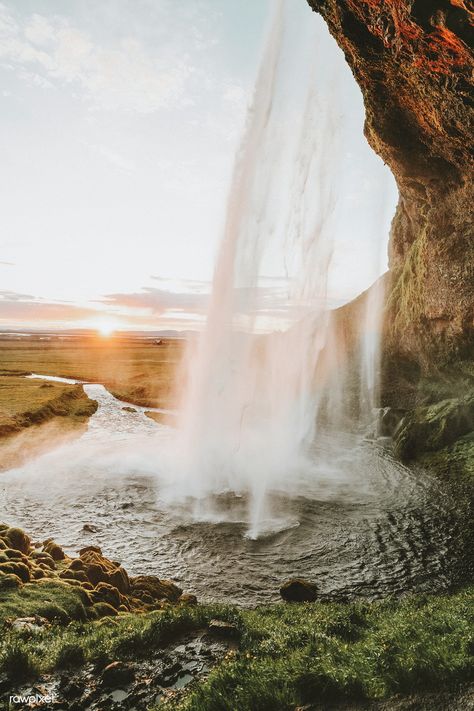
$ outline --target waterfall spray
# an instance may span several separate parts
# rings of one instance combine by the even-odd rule
[[[321,71],[320,40],[314,27],[277,0],[244,133],[234,169],[223,236],[217,260],[206,329],[189,361],[189,369],[178,434],[180,466],[176,479],[183,495],[195,501],[195,516],[210,515],[219,496],[238,496],[245,504],[249,538],[276,527],[268,493],[280,490],[298,491],[299,484],[315,476],[311,448],[317,434],[318,414],[324,402],[333,425],[344,408],[343,364],[338,340],[328,311],[327,290],[334,238],[337,233],[336,190],[343,152],[338,131],[340,100],[338,74]],[[280,330],[260,334],[265,317],[278,318]],[[279,308],[268,315],[272,298],[279,300]]]

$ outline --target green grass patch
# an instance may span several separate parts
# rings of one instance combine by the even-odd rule
[[[59,581],[44,579],[19,587],[13,586],[4,586],[0,591],[0,625],[9,619],[14,619],[18,617],[27,617],[36,614],[51,621],[66,624],[73,620],[85,621],[87,617],[85,605],[85,591],[78,586],[71,586]]]
[[[345,604],[312,603],[297,605],[277,605],[251,610],[219,605],[188,607],[179,606],[141,615],[125,614],[88,623],[75,621],[67,625],[54,624],[32,636],[22,632],[6,631],[0,642],[0,669],[10,674],[21,656],[28,674],[32,675],[58,669],[73,668],[89,662],[101,667],[117,659],[138,659],[164,647],[172,639],[183,633],[204,628],[214,618],[232,622],[239,629],[240,649],[228,655],[213,669],[208,677],[195,683],[178,707],[182,711],[271,711],[290,709],[318,700],[330,703],[340,699],[381,699],[396,694],[466,682],[473,678],[474,652],[474,587],[453,595],[439,596],[412,596],[399,600]]]
[[[309,604],[294,606],[282,606],[242,612],[244,631],[241,650],[235,658],[225,661],[212,671],[207,681],[197,686],[179,707],[183,711],[271,711],[278,709],[291,709],[317,700],[329,703],[344,699],[381,699],[396,694],[462,682],[473,678],[473,635],[474,623],[473,588],[453,596],[433,597],[414,596],[401,600],[367,604]]]

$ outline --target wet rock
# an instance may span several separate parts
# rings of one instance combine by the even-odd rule
[[[135,673],[133,667],[127,663],[119,661],[115,661],[108,665],[103,671],[101,677],[101,681],[102,685],[108,688],[115,689],[120,688],[129,684],[135,679]]]
[[[32,634],[38,634],[42,628],[50,625],[49,621],[45,618],[38,615],[27,617],[17,618],[11,622],[10,628],[14,631],[23,632],[28,632]]]
[[[293,578],[283,583],[280,589],[280,594],[283,599],[288,602],[314,602],[318,596],[318,590],[316,585],[301,578]]]
[[[92,533],[96,533],[100,530],[99,529],[97,526],[90,524],[84,524],[82,528],[83,533],[84,532]]]
[[[169,687],[175,684],[178,679],[180,674],[182,671],[182,666],[180,662],[177,661],[172,664],[164,669],[161,673],[156,676],[154,681],[163,687]]]
[[[131,589],[132,594],[136,597],[141,598],[148,596],[152,601],[157,600],[165,599],[171,602],[177,602],[182,594],[184,592],[170,580],[162,580],[155,576],[144,575],[135,577],[130,579]]]
[[[378,435],[382,437],[393,437],[396,433],[399,427],[403,417],[406,411],[398,408],[385,407],[380,411],[378,425]]]
[[[178,599],[178,603],[186,605],[197,605],[198,601],[197,602],[197,598],[194,594],[186,593],[182,593]]]
[[[236,639],[239,635],[239,631],[236,625],[225,621],[215,619],[210,621],[208,628],[209,632],[213,635],[223,639]]]
[[[43,546],[43,551],[49,554],[54,561],[60,561],[65,560],[66,556],[62,548],[57,544],[53,541],[49,541]]]
[[[62,694],[66,700],[71,700],[76,699],[82,695],[84,691],[84,685],[76,681],[71,681],[64,685],[62,689]]]
[[[395,455],[406,462],[422,453],[439,450],[445,446],[451,444],[461,437],[474,429],[474,394],[471,393],[460,398],[453,398],[444,400],[435,404],[416,408],[403,419],[395,439],[394,448]]]

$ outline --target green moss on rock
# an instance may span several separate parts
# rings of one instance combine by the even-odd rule
[[[473,431],[474,427],[474,392],[463,397],[447,399],[432,405],[419,407],[415,409],[405,416],[395,438],[394,447],[395,455],[404,461],[408,461],[428,452],[435,452],[455,443],[460,438]]]

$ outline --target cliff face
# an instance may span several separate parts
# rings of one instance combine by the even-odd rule
[[[389,250],[390,270],[386,307],[385,350],[391,362],[406,361],[418,364],[422,373],[472,355],[474,299],[474,239],[472,220],[474,197],[472,51],[474,8],[470,0],[308,0],[311,7],[322,15],[345,56],[363,93],[366,111],[365,134],[370,144],[390,167],[397,181],[400,197],[392,227]]]

